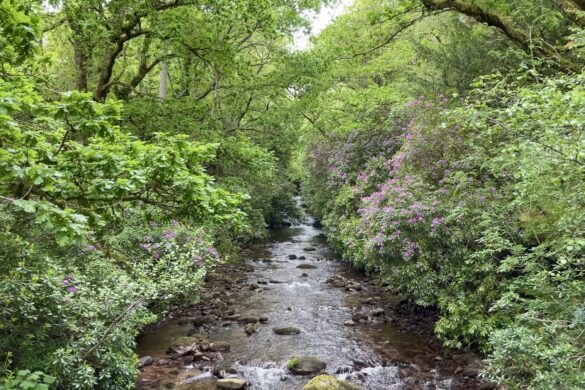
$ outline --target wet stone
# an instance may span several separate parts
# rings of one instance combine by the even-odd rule
[[[294,335],[298,334],[302,331],[296,327],[292,327],[288,326],[290,327],[277,327],[273,328],[273,332],[279,335]]]
[[[153,364],[155,361],[155,359],[150,356],[145,356],[141,358],[140,358],[138,362],[137,366],[139,369]]]
[[[226,378],[224,379],[219,379],[217,382],[217,387],[220,389],[236,389],[234,390],[246,388],[247,384],[247,380],[242,378]]]
[[[289,255],[288,254],[288,258],[292,260],[297,259],[297,256],[293,254]]]
[[[303,250],[309,252],[316,251],[316,248],[312,247],[306,247],[304,248],[303,249]]]
[[[255,333],[258,329],[258,325],[257,324],[249,323],[245,326],[244,330],[246,334],[251,335]]]
[[[311,264],[305,263],[299,265],[295,268],[302,269],[314,269],[319,268],[316,266]]]
[[[214,342],[209,345],[209,350],[213,352],[222,352],[229,351],[230,349],[230,344],[226,342],[218,341],[220,342]]]
[[[259,321],[257,317],[249,316],[244,316],[239,318],[239,321],[245,324],[252,323],[258,323],[258,321]]]
[[[336,379],[335,377],[328,375],[320,375],[315,377],[307,384],[301,390],[358,390],[361,389],[357,386],[348,382]]]
[[[366,322],[368,318],[366,314],[361,312],[355,312],[352,316],[352,320],[356,322],[363,321],[361,320],[366,320]]]
[[[290,359],[287,366],[290,372],[295,375],[309,375],[321,372],[326,369],[326,363],[322,361],[318,358],[313,356],[302,356],[300,357],[294,357]]]

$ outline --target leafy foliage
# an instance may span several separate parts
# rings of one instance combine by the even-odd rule
[[[330,67],[311,84],[320,86],[303,94],[298,105],[327,102],[310,110],[305,128],[309,144],[303,160],[307,174],[302,189],[315,215],[321,219],[329,239],[348,261],[370,273],[379,273],[395,288],[421,305],[435,307],[440,314],[435,330],[448,346],[479,348],[487,355],[484,376],[517,389],[582,388],[585,384],[582,367],[585,325],[582,320],[584,298],[583,267],[585,145],[583,141],[583,75],[551,73],[551,64],[509,48],[491,29],[435,12],[411,25],[407,24],[421,12],[417,1],[378,7],[364,0],[316,39],[313,55],[327,57],[331,52],[353,50],[363,41],[371,48]],[[482,3],[482,10],[520,25],[529,20],[545,40],[560,40],[574,22],[559,12],[550,12],[549,2],[539,2],[517,13],[522,1]],[[425,60],[422,65],[402,63],[391,78],[382,73],[392,68],[398,55]],[[448,4],[473,18],[470,2],[424,2]],[[349,23],[364,23],[358,37],[347,33]],[[431,40],[424,40],[430,26],[444,25]],[[380,47],[384,37],[392,36],[399,29],[401,33]],[[472,46],[468,57],[458,47]],[[450,74],[463,63],[464,71]],[[517,71],[511,68],[524,61]],[[491,57],[492,64],[481,61]]]

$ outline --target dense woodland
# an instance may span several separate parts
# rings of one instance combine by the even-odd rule
[[[440,315],[434,331],[447,346],[478,350],[486,357],[485,377],[513,389],[585,389],[585,67],[585,1],[576,0],[359,0],[315,38],[309,50],[292,50],[292,33],[310,26],[304,15],[330,2],[312,0],[2,0],[0,6],[0,379],[2,388],[115,389],[132,388],[136,374],[135,338],[143,327],[157,321],[176,306],[196,300],[207,270],[238,259],[239,248],[264,236],[269,227],[296,220],[298,213],[293,196],[300,190],[312,214],[320,220],[329,240],[344,259],[370,275],[382,275],[393,288]]]

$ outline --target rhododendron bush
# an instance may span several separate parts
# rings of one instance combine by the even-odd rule
[[[532,388],[577,388],[585,383],[582,369],[585,289],[583,275],[585,244],[585,141],[582,135],[585,118],[583,76],[535,80],[523,76],[512,82],[495,75],[479,79],[473,92],[466,100],[422,97],[408,104],[380,130],[361,129],[314,142],[307,151],[305,193],[316,215],[321,217],[328,236],[347,260],[373,274],[380,274],[395,290],[408,294],[417,304],[438,308],[440,315],[435,331],[449,346],[479,346],[489,357],[486,375],[500,382],[531,384]]]

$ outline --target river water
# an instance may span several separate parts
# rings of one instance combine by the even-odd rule
[[[357,310],[367,314],[376,308],[391,306],[398,298],[389,294],[383,295],[344,263],[335,260],[335,255],[325,243],[321,230],[315,227],[312,219],[307,216],[302,224],[273,231],[270,238],[246,254],[249,271],[243,276],[248,284],[256,284],[260,287],[254,291],[235,283],[222,288],[230,291],[231,301],[226,310],[241,316],[268,316],[268,322],[259,325],[257,332],[249,336],[238,322],[216,324],[202,330],[210,341],[225,341],[231,345],[230,351],[221,353],[221,361],[213,364],[231,368],[233,375],[247,379],[249,389],[266,390],[299,390],[310,378],[291,375],[286,366],[290,357],[313,355],[327,363],[327,372],[358,385],[363,389],[379,390],[406,389],[450,389],[475,388],[453,373],[458,363],[445,358],[442,349],[433,345],[428,335],[421,336],[417,329],[400,329],[389,313],[375,318],[372,314],[366,324],[344,325]],[[199,390],[215,388],[215,378],[198,364],[183,364],[170,367],[159,367],[155,364],[142,371],[136,389],[170,388]],[[139,356],[165,357],[165,351],[179,339],[194,332],[193,325],[174,319],[140,338],[137,349]],[[341,275],[363,285],[362,291],[351,291],[333,286],[326,281],[334,275]],[[286,336],[274,334],[272,327],[291,326],[301,329],[301,334]],[[316,267],[309,269],[296,268],[303,263]],[[375,304],[362,304],[368,298],[374,298]],[[291,254],[305,259],[288,259]]]

